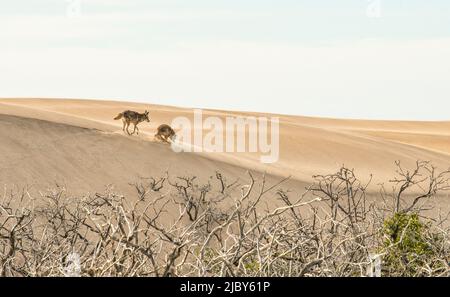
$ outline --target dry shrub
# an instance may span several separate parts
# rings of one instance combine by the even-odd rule
[[[280,189],[284,180],[268,187],[264,175],[257,181],[250,172],[247,183],[230,182],[218,172],[204,185],[194,177],[146,179],[135,185],[137,194],[135,198],[123,197],[108,189],[103,193],[81,197],[71,197],[60,186],[36,199],[25,195],[4,195],[0,202],[0,276],[55,276],[71,274],[70,269],[76,261],[75,273],[84,276],[345,276],[365,276],[372,265],[373,253],[382,258],[382,274],[386,276],[412,275],[421,276],[449,275],[449,259],[448,232],[444,224],[447,219],[426,219],[421,216],[431,198],[448,189],[448,171],[439,173],[427,162],[417,162],[417,166],[409,172],[398,163],[397,177],[391,181],[392,194],[382,188],[380,203],[368,202],[367,193],[368,184],[362,184],[351,169],[341,167],[337,173],[313,177],[316,181],[299,197],[294,197],[290,192]],[[408,196],[408,190],[419,195]]]

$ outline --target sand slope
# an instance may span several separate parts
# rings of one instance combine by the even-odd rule
[[[124,191],[131,191],[129,184],[141,176],[162,175],[168,169],[177,174],[193,173],[207,177],[218,169],[231,176],[243,176],[246,169],[265,171],[274,177],[290,175],[302,185],[311,181],[311,175],[335,172],[342,163],[354,168],[364,177],[374,174],[374,184],[386,181],[394,174],[394,160],[400,160],[408,167],[418,159],[432,161],[440,168],[450,168],[450,122],[414,122],[343,120],[287,116],[280,116],[280,160],[273,164],[260,164],[259,154],[243,153],[203,154],[184,153],[180,154],[172,152],[169,146],[154,142],[153,135],[157,126],[163,123],[170,123],[177,115],[192,118],[192,110],[158,105],[108,101],[29,99],[1,99],[0,104],[0,184],[12,184],[25,181],[39,185],[63,182],[81,190],[98,190],[108,184],[114,184]],[[143,135],[131,137],[123,135],[121,121],[114,121],[113,117],[127,108],[139,111],[150,110],[151,122],[139,125]],[[223,118],[228,115],[261,115],[259,114],[204,110],[204,117],[211,115]]]
[[[0,114],[0,137],[1,141],[0,150],[0,182],[7,190],[18,190],[26,187],[30,193],[35,193],[60,186],[64,186],[71,194],[75,195],[99,192],[103,192],[108,185],[113,185],[115,191],[127,195],[135,195],[134,183],[139,182],[144,178],[155,177],[164,177],[167,171],[173,179],[177,176],[185,176],[196,175],[201,181],[205,182],[218,170],[226,176],[246,179],[246,169],[218,161],[214,161],[199,155],[179,153],[175,153],[166,145],[123,136],[113,133],[35,119]],[[276,177],[270,178],[275,183]]]

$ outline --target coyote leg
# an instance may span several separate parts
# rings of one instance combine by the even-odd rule
[[[135,129],[137,130],[137,135],[139,135],[139,129],[137,125],[135,125]]]
[[[126,123],[127,122],[123,121],[123,132],[125,132],[125,129]]]
[[[126,130],[128,134],[129,135],[133,135],[131,134],[130,134],[129,129],[129,125],[131,124],[127,123]]]

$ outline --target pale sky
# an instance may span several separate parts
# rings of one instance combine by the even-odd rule
[[[350,118],[431,120],[450,120],[450,0],[307,0],[43,0],[0,0],[0,97],[34,97],[112,99],[191,107],[260,111],[299,115]]]

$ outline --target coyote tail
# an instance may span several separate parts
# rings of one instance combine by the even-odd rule
[[[114,120],[118,120],[122,118],[123,117],[123,113],[119,113],[114,119]]]

